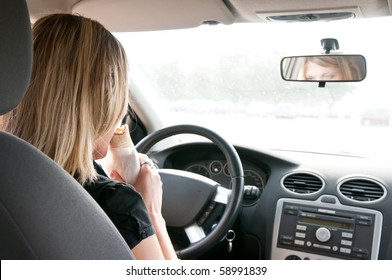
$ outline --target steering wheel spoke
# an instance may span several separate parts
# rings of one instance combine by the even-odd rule
[[[202,227],[200,226],[196,223],[193,224],[189,226],[184,229],[189,241],[190,241],[191,244],[199,241],[206,237],[206,235]]]
[[[221,186],[218,186],[216,190],[216,192],[212,200],[218,203],[227,205],[230,196],[232,192],[232,191],[228,189]]]

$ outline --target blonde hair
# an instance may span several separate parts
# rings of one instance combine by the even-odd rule
[[[40,19],[33,25],[33,45],[34,49],[32,74],[30,83],[26,94],[19,106],[8,114],[5,129],[9,132],[31,143],[50,157],[73,176],[82,184],[95,179],[97,175],[93,165],[93,158],[94,142],[109,132],[118,123],[125,113],[128,102],[128,66],[125,51],[116,38],[98,22],[78,15],[62,14],[53,14]]]

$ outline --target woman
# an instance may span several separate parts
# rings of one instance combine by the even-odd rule
[[[362,72],[363,67],[361,67],[359,61],[356,61],[355,57],[343,56],[335,56],[312,56],[306,57],[303,66],[303,72],[304,80],[328,81],[351,80],[361,80],[363,76]]]
[[[162,194],[162,184],[158,172],[150,165],[145,164],[141,166],[139,177],[134,187],[114,180],[122,180],[116,172],[112,171],[109,178],[103,173],[98,175],[94,161],[104,157],[107,152],[109,143],[125,112],[128,102],[128,68],[126,55],[121,45],[110,32],[97,22],[80,16],[65,14],[53,14],[40,19],[33,25],[33,45],[34,51],[32,77],[26,94],[19,106],[8,114],[4,124],[6,130],[31,143],[44,152],[79,181],[101,206],[119,230],[137,259],[177,259],[176,255],[169,238],[161,212]],[[142,154],[140,160],[144,162],[150,160]]]

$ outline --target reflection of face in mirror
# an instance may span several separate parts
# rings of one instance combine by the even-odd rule
[[[304,66],[304,72],[305,80],[342,80],[343,76],[343,74],[339,67],[334,65],[326,66],[319,64],[316,63],[308,59]]]
[[[303,56],[286,57],[281,60],[281,74],[283,79],[289,81],[362,81],[366,75],[366,59],[361,55],[336,55],[325,55]]]
[[[307,57],[303,65],[303,80],[327,81],[348,80],[360,80],[361,77],[359,68],[355,61],[348,59],[348,57],[334,56],[315,56],[313,57]]]

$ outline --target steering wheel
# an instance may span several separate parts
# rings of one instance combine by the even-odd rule
[[[158,169],[163,183],[163,192],[162,213],[168,226],[172,227],[183,228],[190,242],[189,246],[183,249],[175,251],[180,259],[193,259],[207,251],[223,239],[233,224],[239,212],[243,196],[244,184],[244,175],[241,161],[234,147],[223,138],[216,133],[206,128],[193,125],[176,125],[159,130],[143,138],[136,146],[138,152],[147,154],[150,149],[158,142],[171,136],[179,134],[195,134],[209,139],[219,148],[226,158],[228,164],[231,180],[231,190],[223,187],[218,183],[206,177],[190,172],[172,169]],[[201,225],[211,212],[215,203],[220,203],[225,205],[225,209],[219,222],[214,226],[211,232],[206,235]]]

